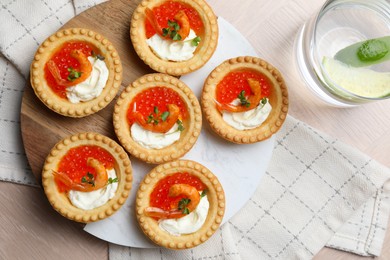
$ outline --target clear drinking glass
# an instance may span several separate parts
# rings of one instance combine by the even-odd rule
[[[379,37],[390,36],[390,0],[327,0],[318,13],[303,25],[298,34],[295,41],[295,52],[298,71],[307,85],[317,96],[330,105],[341,107],[347,107],[378,100],[390,98],[390,60],[373,65],[360,68],[355,68],[344,64],[340,65],[338,61],[334,61],[335,54],[342,49],[355,43]],[[368,95],[365,90],[361,93],[360,89],[369,88],[375,90],[379,81],[382,87],[388,90],[388,94],[378,91]],[[379,96],[374,95],[380,92]],[[359,91],[354,90],[359,87]],[[390,48],[390,42],[387,47]]]

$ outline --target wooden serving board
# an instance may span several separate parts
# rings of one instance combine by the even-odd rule
[[[201,134],[194,146],[183,158],[199,162],[217,175],[224,188],[227,205],[223,223],[230,219],[237,211],[241,209],[253,194],[271,158],[274,141],[273,137],[261,142],[243,146],[224,141],[215,134],[207,124],[203,123]],[[77,133],[91,131],[105,135],[117,141],[113,126],[112,118],[116,98],[105,108],[95,114],[82,118],[71,118],[62,116],[50,110],[37,97],[28,82],[23,97],[21,111],[21,128],[26,154],[34,174],[40,183],[43,164],[52,147],[63,138]],[[153,71],[140,60],[134,50],[130,40],[130,22],[133,11],[141,0],[132,1],[126,0],[110,0],[110,1],[92,8],[69,21],[63,28],[81,27],[93,30],[109,39],[118,51],[123,67],[123,78],[122,85],[118,93],[122,92],[125,87],[138,78]],[[86,225],[84,230],[97,237],[112,243],[141,248],[150,248],[154,246],[139,229],[133,211],[129,210],[134,203],[137,184],[141,181],[143,174],[149,172],[153,166],[144,163],[130,156],[134,173],[134,186],[125,206],[109,219]],[[205,78],[218,64],[227,59],[239,56],[255,56],[256,52],[247,40],[227,22],[219,16],[218,20],[219,32],[219,45],[210,60],[200,69],[180,78],[184,83],[190,86],[196,96],[200,96],[201,89]]]
[[[52,111],[43,104],[36,96],[29,81],[27,82],[21,105],[21,129],[24,146],[27,157],[33,173],[39,182],[41,181],[41,173],[45,159],[54,145],[63,138],[79,132],[93,131],[107,136],[118,142],[114,130],[112,120],[112,116],[117,97],[105,108],[95,114],[82,118],[71,118],[60,115]],[[123,79],[121,87],[118,94],[122,92],[123,88],[127,86],[137,78],[153,71],[139,59],[132,46],[130,39],[130,22],[133,11],[141,0],[112,0],[91,8],[75,17],[65,24],[61,29],[79,27],[90,29],[101,34],[111,41],[118,52],[123,66]]]

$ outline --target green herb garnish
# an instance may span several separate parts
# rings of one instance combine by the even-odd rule
[[[180,29],[180,27],[178,23],[174,21],[170,21],[170,20],[168,21],[168,25],[171,29],[172,28],[177,31],[181,30]]]
[[[99,54],[96,54],[93,50],[91,53],[93,58],[94,57],[96,59],[102,60],[102,62],[105,58],[105,57]]]
[[[263,97],[260,102],[261,102],[262,105],[265,105],[267,102],[267,98]]]
[[[189,214],[189,208],[188,210],[187,206],[191,201],[191,200],[187,198],[184,198],[180,200],[178,204],[178,209],[183,211],[181,212],[184,214]]]
[[[177,22],[169,20],[168,21],[168,27],[162,29],[162,34],[165,38],[165,36],[169,36],[172,40],[177,41],[181,40],[182,38],[180,34],[177,32],[180,30],[180,26]]]
[[[194,38],[193,38],[191,42],[191,45],[194,46],[198,46],[198,45],[201,40],[202,39],[198,36]]]
[[[183,125],[183,123],[179,118],[176,123],[178,124],[178,129],[177,130],[181,132],[185,129]]]
[[[66,70],[68,70],[69,74],[67,78],[68,81],[73,81],[80,77],[81,77],[82,72],[77,71],[75,70],[71,67],[70,67]]]
[[[94,188],[95,186],[95,180],[93,174],[92,174],[89,172],[87,172],[87,174],[81,178],[81,182],[83,183],[87,183],[93,186]]]
[[[206,196],[206,192],[207,194],[206,190],[204,190],[202,191],[200,196],[202,197]]]
[[[163,34],[162,34],[164,37],[167,36],[170,30],[167,28],[163,28],[162,30]]]
[[[118,178],[117,177],[113,179],[113,178],[110,177],[108,180],[108,184],[118,183],[116,182],[118,182]]]
[[[179,41],[183,38],[179,35],[181,34],[175,33],[172,38],[172,40],[177,41]]]
[[[159,119],[160,117],[161,121],[166,121],[168,116],[170,115],[169,111],[164,111],[166,112],[161,113],[161,115],[159,115],[159,110],[157,106],[154,106],[153,113],[150,114],[147,119],[147,123],[152,123],[156,125],[159,123]]]
[[[162,121],[166,121],[166,120],[170,113],[167,111],[163,112],[161,115],[161,119]]]
[[[154,114],[150,114],[147,119],[147,123],[151,123],[158,124],[158,119],[157,119],[152,115]]]
[[[245,92],[246,91],[242,90],[237,97],[240,101],[241,105],[246,106],[244,107],[248,107],[250,106],[250,102],[248,100],[245,96]]]
[[[176,122],[178,125],[177,129],[174,131],[170,133],[165,133],[168,135],[173,134],[177,132],[181,132],[184,131],[185,127],[184,129],[183,123],[179,118]]]

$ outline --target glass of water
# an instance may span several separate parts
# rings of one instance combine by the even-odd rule
[[[298,71],[304,80],[308,88],[325,102],[333,106],[344,107],[355,106],[364,103],[390,98],[390,0],[327,0],[318,13],[303,25],[299,32],[295,41],[295,52]]]

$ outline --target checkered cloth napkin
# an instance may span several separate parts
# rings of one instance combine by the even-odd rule
[[[109,255],[111,259],[164,259],[310,259],[324,246],[328,246],[362,255],[380,255],[389,215],[390,170],[352,148],[289,116],[283,127],[277,134],[273,156],[267,171],[254,195],[247,203],[244,208],[218,230],[216,234],[205,243],[193,249],[178,251],[163,249],[141,249],[124,247],[110,244]],[[19,116],[21,99],[28,74],[30,63],[38,45],[67,21],[80,12],[103,0],[59,0],[55,1],[45,0],[2,0],[0,12],[0,125],[2,133],[0,137],[0,180],[35,186],[37,186],[27,162],[21,141]]]

